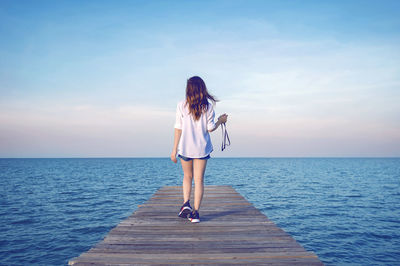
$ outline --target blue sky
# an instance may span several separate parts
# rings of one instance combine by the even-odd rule
[[[183,99],[186,79],[194,75],[202,76],[210,91],[221,100],[216,107],[217,115],[225,112],[229,114],[228,129],[233,145],[222,153],[219,149],[221,139],[220,131],[213,132],[214,156],[400,156],[400,36],[399,1],[234,1],[0,1],[0,8],[0,157],[99,157],[103,156],[168,157],[172,146],[174,115],[177,101]]]

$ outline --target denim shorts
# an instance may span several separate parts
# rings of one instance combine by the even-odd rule
[[[178,153],[178,157],[179,157],[185,161],[189,161],[195,159],[197,159],[206,160],[210,158],[210,155],[205,156],[207,157],[197,158],[191,158],[183,156],[179,154]]]

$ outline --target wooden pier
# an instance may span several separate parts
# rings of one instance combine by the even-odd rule
[[[278,227],[230,186],[205,186],[204,196],[200,212],[201,223],[193,224],[186,219],[177,217],[178,210],[182,203],[182,188],[178,186],[167,186],[160,189],[146,202],[142,205],[129,217],[124,220],[117,226],[100,242],[85,253],[69,261],[69,265],[126,265],[149,264],[153,265],[180,264],[214,264],[303,265],[324,265],[315,254],[306,250],[288,234]]]

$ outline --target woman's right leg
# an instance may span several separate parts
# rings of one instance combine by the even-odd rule
[[[204,175],[207,163],[207,160],[201,159],[194,159],[193,167],[194,169],[195,192],[194,195],[195,199],[194,200],[194,209],[198,211],[200,208],[201,202],[203,197],[204,185]]]
[[[187,202],[190,198],[191,191],[192,187],[193,173],[193,160],[187,161],[183,161],[185,160],[181,159],[181,163],[184,174],[182,188],[183,186],[183,195],[184,201],[183,203]]]

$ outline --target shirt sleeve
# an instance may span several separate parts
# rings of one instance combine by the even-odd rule
[[[209,107],[207,111],[207,130],[213,130],[215,127],[214,119],[215,117],[215,112],[213,108],[213,105],[211,104],[209,104]]]
[[[176,118],[174,128],[178,129],[182,129],[182,113],[180,109],[179,102],[176,109]]]

